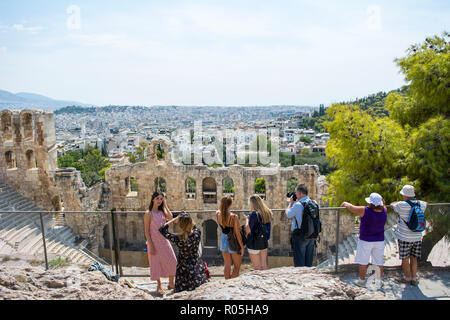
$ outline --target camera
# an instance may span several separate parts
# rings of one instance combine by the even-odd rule
[[[287,198],[291,198],[293,195],[293,200],[296,201],[297,199],[296,192],[289,192],[286,194]]]

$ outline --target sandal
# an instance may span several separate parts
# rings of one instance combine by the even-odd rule
[[[402,277],[398,277],[394,279],[396,280],[395,281],[406,284],[410,284],[411,282],[411,281],[406,279]]]
[[[157,292],[158,295],[163,296],[165,295],[165,293],[164,289],[160,288],[162,289],[158,289]]]

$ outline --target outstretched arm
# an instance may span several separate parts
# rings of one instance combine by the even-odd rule
[[[357,214],[361,217],[363,217],[365,212],[365,207],[363,206],[355,206],[348,202],[343,202],[341,205],[341,207],[345,207],[346,208],[351,212]]]
[[[164,196],[163,201],[163,211],[165,216],[167,220],[169,220],[173,219],[173,215],[170,210],[167,204],[166,199]]]

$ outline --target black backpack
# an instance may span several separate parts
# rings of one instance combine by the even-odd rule
[[[321,224],[319,211],[319,207],[316,201],[311,200],[306,202],[301,202],[304,208],[302,222],[299,233],[306,240],[319,240],[319,235],[321,231]]]
[[[266,228],[263,224],[262,221],[262,217],[261,217],[259,212],[257,212],[258,223],[257,226],[254,231],[249,234],[247,240],[247,248],[255,250],[263,250],[268,248],[268,237]]]

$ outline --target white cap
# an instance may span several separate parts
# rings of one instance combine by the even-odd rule
[[[401,195],[408,197],[415,197],[414,188],[413,186],[409,185],[405,185],[400,192]]]
[[[380,195],[377,193],[371,193],[369,198],[365,198],[366,202],[369,203],[370,203],[376,206],[383,206],[383,201],[381,195]]]

